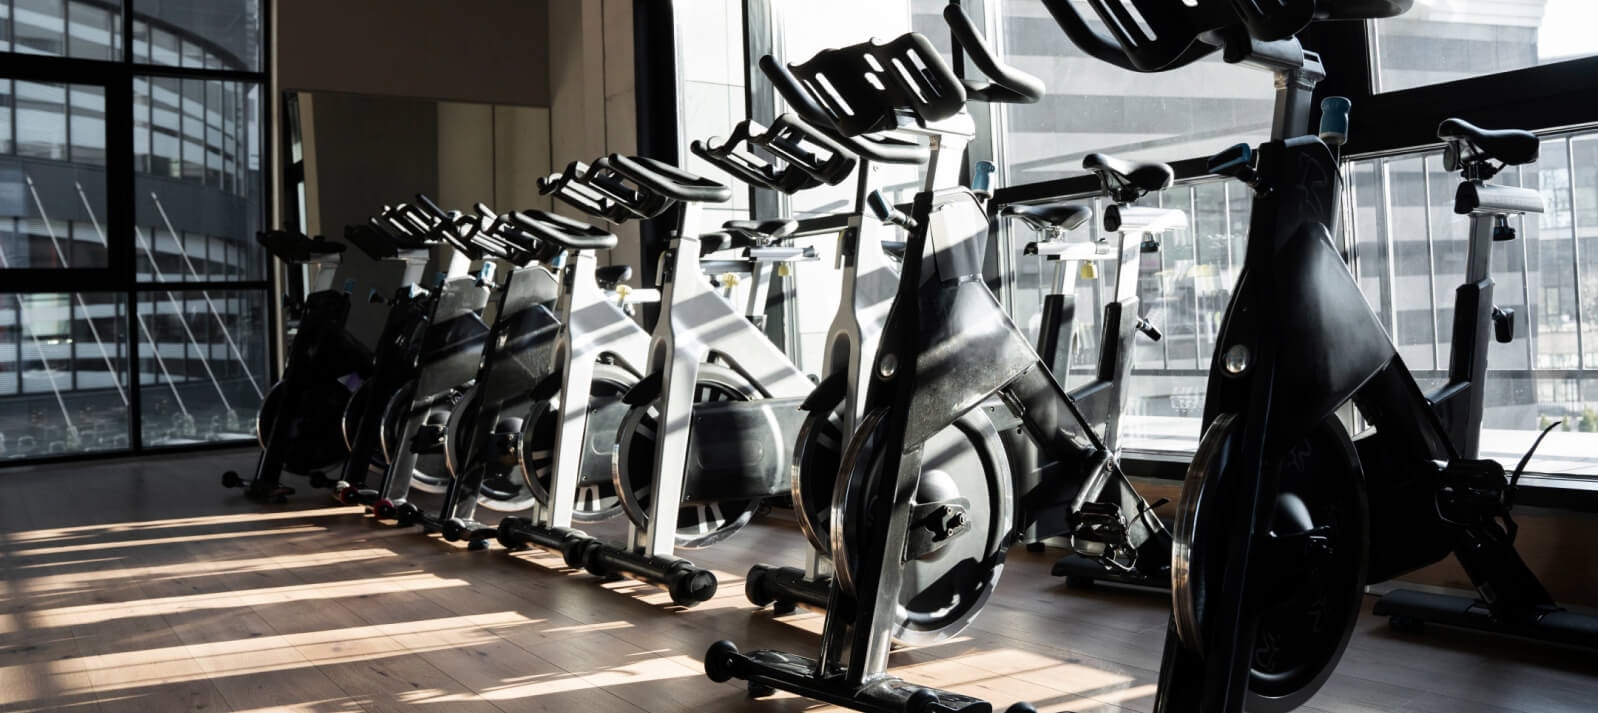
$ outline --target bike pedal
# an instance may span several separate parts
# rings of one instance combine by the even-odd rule
[[[1444,465],[1439,476],[1440,485],[1435,496],[1436,511],[1443,520],[1460,525],[1474,525],[1487,523],[1508,514],[1507,495],[1510,484],[1501,465],[1497,461],[1456,459]]]
[[[1128,522],[1118,505],[1111,503],[1085,502],[1071,517],[1069,536],[1070,547],[1079,556],[1096,561],[1107,569],[1130,571],[1135,560],[1135,550],[1130,543]]]

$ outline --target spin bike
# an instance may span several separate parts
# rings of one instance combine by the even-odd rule
[[[514,412],[526,408],[526,389],[549,356],[540,350],[554,329],[550,310],[560,287],[543,262],[553,257],[553,249],[540,243],[510,221],[478,202],[479,229],[469,238],[480,259],[495,259],[511,266],[502,283],[495,283],[495,273],[482,271],[476,282],[496,298],[493,321],[480,343],[470,340],[480,352],[475,374],[455,387],[454,403],[432,409],[426,422],[412,434],[409,448],[418,454],[434,454],[442,450],[447,479],[437,505],[429,508],[412,499],[396,509],[395,518],[403,527],[418,523],[427,532],[442,532],[445,540],[467,540],[469,550],[484,550],[495,529],[475,521],[479,500],[516,507],[521,489],[502,465],[515,465],[515,452],[503,450],[503,433],[518,433],[520,423]],[[472,334],[481,323],[462,322]],[[439,214],[438,206],[427,204],[429,210]]]
[[[290,348],[283,376],[264,397],[255,428],[262,448],[254,475],[246,483],[235,470],[222,473],[224,487],[243,488],[250,500],[282,502],[295,490],[280,481],[284,471],[309,477],[314,487],[328,482],[325,471],[339,464],[346,455],[340,418],[353,393],[370,375],[371,351],[346,329],[353,280],[340,289],[331,287],[345,245],[288,231],[259,232],[257,242],[286,264],[314,269],[313,290],[299,307],[300,320]]]
[[[798,427],[798,403],[814,386],[746,315],[714,290],[700,263],[701,239],[695,232],[701,203],[725,201],[731,194],[727,187],[651,159],[611,155],[587,169],[581,187],[593,193],[595,211],[615,217],[660,215],[676,206],[679,229],[662,255],[659,276],[661,310],[647,353],[643,378],[622,397],[628,408],[615,439],[614,488],[630,523],[628,544],[609,543],[545,523],[519,523],[507,533],[507,544],[535,544],[563,551],[569,563],[581,562],[592,574],[629,576],[667,589],[676,604],[690,606],[713,597],[717,583],[712,573],[674,555],[675,547],[706,547],[734,533],[750,520],[761,500],[779,493],[786,484],[786,446],[782,435]],[[717,246],[734,245],[740,240],[769,245],[795,230],[793,221],[762,223],[729,222],[729,233],[712,235]],[[773,265],[759,259],[752,261],[754,286],[765,284]],[[743,436],[706,444],[690,438],[690,430]],[[559,464],[554,471],[558,484],[568,470]],[[557,440],[563,457],[572,437]],[[558,490],[551,495],[557,507],[566,501]],[[718,363],[705,363],[713,354]]]
[[[1161,41],[1154,44],[1107,38],[1088,26],[1068,1],[1052,0],[1048,6],[1072,40],[1090,54],[1130,69],[1156,71],[1180,66],[1214,50],[1198,38],[1220,40],[1229,57],[1274,71],[1278,92],[1271,140],[1254,149],[1242,144],[1211,158],[1210,171],[1239,179],[1255,190],[1247,252],[1219,334],[1208,385],[1203,436],[1184,483],[1173,546],[1173,616],[1167,635],[1155,710],[1234,713],[1243,709],[1277,711],[1299,706],[1319,689],[1340,659],[1360,610],[1364,587],[1438,561],[1453,552],[1480,591],[1495,593],[1505,605],[1548,597],[1513,547],[1515,528],[1510,512],[1516,481],[1497,462],[1473,458],[1489,328],[1511,333],[1493,313],[1487,263],[1492,237],[1512,214],[1541,210],[1536,193],[1486,182],[1501,167],[1535,160],[1538,140],[1527,132],[1485,132],[1458,120],[1445,121],[1438,132],[1464,179],[1455,207],[1472,213],[1472,240],[1454,333],[1450,384],[1428,396],[1417,385],[1331,240],[1340,214],[1341,175],[1333,149],[1346,136],[1348,101],[1331,96],[1322,102],[1321,137],[1297,134],[1310,124],[1312,88],[1325,75],[1317,56],[1302,49],[1294,35],[1314,19],[1375,19],[1406,11],[1409,2],[1290,3],[1267,11],[1231,3],[1137,2]],[[1351,440],[1336,412],[1350,403],[1373,428]],[[1569,618],[1528,616],[1516,624],[1543,633],[1570,625]]]
[[[789,194],[824,184],[839,184],[852,173],[856,176],[855,207],[838,237],[837,258],[842,288],[838,306],[825,338],[820,382],[799,407],[806,415],[793,447],[790,489],[801,530],[810,544],[804,568],[755,564],[745,578],[745,597],[759,606],[771,604],[778,613],[790,612],[800,605],[824,610],[830,585],[829,501],[843,447],[843,435],[851,432],[860,414],[869,367],[899,279],[883,250],[894,229],[880,220],[866,219],[876,163],[919,165],[927,160],[927,152],[865,140],[857,141],[861,161],[838,141],[791,114],[783,114],[769,129],[746,119],[725,140],[693,143],[690,148],[698,155],[748,183]],[[757,146],[781,161],[781,170],[754,153]]]
[[[1438,136],[1445,141],[1444,167],[1461,173],[1462,181],[1455,195],[1454,213],[1471,217],[1465,281],[1456,292],[1448,383],[1426,395],[1461,458],[1477,460],[1484,407],[1488,325],[1499,343],[1511,342],[1515,331],[1513,310],[1493,305],[1489,264],[1492,243],[1515,239],[1516,231],[1507,223],[1511,215],[1542,213],[1541,195],[1535,190],[1487,183],[1502,167],[1534,162],[1540,146],[1534,134],[1511,130],[1483,130],[1459,119],[1448,119],[1439,126]],[[1489,478],[1486,492],[1472,492],[1469,488],[1439,495],[1439,503],[1451,509],[1442,517],[1464,529],[1456,535],[1455,552],[1466,565],[1479,599],[1402,589],[1386,593],[1373,607],[1374,615],[1389,616],[1394,629],[1418,630],[1428,621],[1598,649],[1598,617],[1575,614],[1559,606],[1532,573],[1524,570],[1511,550],[1516,528],[1508,516],[1517,488],[1514,476],[1506,486]],[[1458,516],[1454,507],[1490,505],[1495,493],[1502,498],[1502,512],[1494,506],[1472,516]],[[1484,516],[1502,516],[1503,530],[1481,520]],[[1530,457],[1529,452],[1515,470],[1517,477]],[[1474,531],[1484,528],[1492,536],[1479,538]]]
[[[1016,219],[1041,233],[1042,239],[1026,245],[1022,254],[1037,255],[1054,264],[1053,290],[1043,298],[1036,353],[1060,382],[1069,374],[1075,318],[1075,282],[1079,272],[1097,276],[1096,262],[1113,264],[1116,275],[1110,301],[1104,306],[1098,359],[1092,379],[1067,391],[1080,413],[1111,453],[1119,452],[1121,415],[1125,410],[1136,335],[1158,342],[1162,335],[1157,328],[1139,314],[1138,282],[1144,255],[1159,251],[1159,234],[1187,226],[1186,214],[1179,210],[1133,205],[1146,194],[1170,187],[1175,173],[1166,164],[1131,162],[1097,152],[1084,156],[1083,167],[1098,178],[1102,194],[1110,203],[1101,219],[1104,231],[1119,234],[1115,244],[1105,240],[1070,243],[1065,240],[1065,233],[1087,222],[1092,212],[1087,206],[1058,202],[1034,205],[1009,205],[1000,210],[999,217]],[[1162,560],[1131,563],[1103,549],[1102,543],[1120,540],[1099,532],[1093,537],[1072,538],[1073,552],[1055,563],[1052,574],[1065,577],[1071,586],[1085,586],[1099,580],[1164,588],[1169,586],[1168,562]],[[1078,528],[1122,528],[1119,505],[1082,501],[1055,513],[1040,513],[1041,532],[1070,531],[1074,512]],[[1148,524],[1167,545],[1169,539],[1162,526]],[[1030,442],[1011,446],[1012,451],[1031,452]]]
[[[599,541],[571,525],[600,522],[623,512],[615,488],[613,457],[614,437],[630,407],[620,397],[638,383],[648,358],[650,335],[633,320],[631,301],[638,301],[632,291],[611,292],[618,271],[631,271],[622,266],[598,267],[596,251],[614,247],[616,238],[609,232],[553,214],[527,210],[515,217],[526,230],[542,240],[563,246],[567,257],[561,274],[562,292],[556,308],[560,327],[552,345],[554,358],[531,392],[532,401],[517,442],[522,476],[537,505],[529,517],[511,515],[499,520],[496,539],[510,550],[534,545],[560,554],[572,568],[585,568],[588,549]],[[650,192],[628,188],[611,170],[608,156],[589,164],[573,161],[565,170],[540,180],[540,190],[594,217],[614,223],[656,217],[672,206],[672,202]],[[729,224],[750,231],[781,231],[785,226],[737,222]],[[704,249],[721,248],[734,237],[722,233]],[[719,269],[734,267],[718,260]]]
[[[573,304],[616,314],[616,321],[606,321],[602,329],[635,325],[608,297],[632,274],[628,266],[595,268],[592,251],[613,246],[614,238],[604,231],[545,212],[510,212],[503,216],[527,254],[508,277],[476,378],[462,403],[452,410],[445,443],[453,480],[435,519],[430,514],[423,524],[439,528],[448,541],[466,540],[470,549],[484,548],[510,517],[490,525],[475,518],[478,506],[501,513],[517,513],[549,504],[546,430],[529,424],[529,414],[537,414],[562,384],[552,377],[561,344],[560,335],[573,321]],[[596,424],[615,419],[620,392],[636,380],[623,370],[611,374],[607,365],[593,364],[588,371],[593,377],[583,387],[589,398],[575,399]],[[579,490],[572,507],[592,522],[619,514],[612,495]],[[584,454],[582,473],[608,472],[609,450]],[[575,253],[590,252],[586,259]],[[524,437],[531,429],[534,439]]]
[[[376,488],[358,491],[346,497],[370,505],[372,514],[379,519],[393,519],[404,528],[420,523],[427,509],[411,499],[413,493],[444,495],[451,482],[444,456],[444,443],[450,411],[458,405],[476,373],[489,330],[481,317],[491,295],[494,266],[484,258],[509,256],[509,248],[491,235],[498,223],[491,215],[470,216],[444,212],[424,196],[417,196],[422,210],[435,221],[435,235],[452,246],[464,261],[484,261],[477,273],[446,278],[437,289],[438,295],[415,350],[416,360],[412,378],[384,401],[379,432],[387,466]]]
[[[588,549],[599,541],[571,524],[599,522],[622,512],[614,480],[613,447],[617,430],[631,407],[619,398],[638,382],[648,358],[651,336],[632,319],[630,304],[608,297],[605,275],[625,268],[597,266],[596,250],[613,248],[616,238],[605,231],[554,215],[527,211],[516,217],[531,234],[566,247],[562,297],[557,307],[561,327],[554,344],[555,361],[533,390],[533,406],[524,422],[519,447],[522,471],[538,502],[532,518],[512,515],[499,521],[497,539],[509,549],[533,545],[561,554],[569,567],[585,568]],[[540,181],[540,190],[594,217],[614,223],[656,217],[672,206],[672,202],[648,191],[631,189],[610,168],[609,157],[595,161],[593,167],[578,161]],[[769,240],[770,236],[792,229],[788,224],[732,221],[726,231],[703,241],[701,253]],[[749,264],[720,260],[702,264],[701,270],[718,271],[749,269]],[[751,294],[750,309],[764,308],[764,297]]]
[[[422,288],[422,274],[429,259],[430,247],[435,244],[428,236],[431,224],[412,222],[409,206],[400,206],[372,218],[367,225],[346,226],[345,239],[375,259],[398,259],[405,263],[401,286],[387,299],[374,287],[367,297],[372,302],[384,302],[388,308],[373,356],[371,375],[352,396],[343,414],[342,430],[348,451],[342,477],[334,487],[335,495],[342,503],[351,505],[359,503],[359,492],[366,488],[368,477],[380,478],[388,463],[381,447],[382,412],[387,401],[382,395],[394,393],[412,378],[422,335],[437,298],[436,290]]]
[[[1009,546],[1040,512],[1074,502],[1119,504],[1121,528],[1083,527],[1108,519],[1090,510],[1072,528],[1078,541],[1112,534],[1119,539],[1099,543],[1106,556],[1161,562],[1167,551],[1151,516],[1089,423],[986,286],[981,274],[989,228],[986,209],[971,188],[948,187],[975,127],[966,100],[1033,102],[1043,93],[1039,81],[998,63],[957,6],[944,12],[956,41],[989,81],[960,80],[922,35],[910,33],[885,44],[868,43],[824,51],[806,63],[785,67],[768,56],[760,64],[784,98],[807,120],[830,125],[844,137],[894,129],[924,134],[931,138],[930,187],[915,197],[910,215],[888,216],[911,231],[898,289],[872,368],[863,417],[845,451],[832,497],[831,550],[835,571],[818,660],[773,650],[740,653],[729,641],[716,642],[705,654],[706,673],[713,680],[746,679],[754,696],[780,689],[864,711],[986,711],[990,704],[973,697],[910,684],[885,673],[892,640],[946,639],[970,622],[993,592]],[[994,394],[1010,406],[1046,457],[1047,468],[1021,478],[1011,474],[997,431],[979,407]],[[935,434],[951,427],[964,435],[978,467],[951,467],[928,447]],[[914,615],[899,613],[905,602],[914,603]]]

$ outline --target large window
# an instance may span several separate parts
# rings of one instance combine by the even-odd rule
[[[248,438],[269,370],[265,263],[252,238],[265,219],[261,142],[264,90],[262,8],[258,0],[0,0],[0,268],[9,292],[0,296],[0,461]]]
[[[1591,28],[1598,19],[1598,7],[1589,0],[1514,0],[1499,2],[1457,1],[1449,2],[1417,2],[1405,15],[1373,23],[1376,91],[1393,91],[1514,70],[1598,54],[1598,46],[1592,42]]]
[[[1363,136],[1348,167],[1344,243],[1360,285],[1409,366],[1426,386],[1441,383],[1449,356],[1454,291],[1462,278],[1467,220],[1450,210],[1457,177],[1445,171],[1431,131],[1452,108],[1493,127],[1517,125],[1546,134],[1540,162],[1503,173],[1497,181],[1537,188],[1548,208],[1543,215],[1513,221],[1520,239],[1493,247],[1496,302],[1517,314],[1515,340],[1491,346],[1483,454],[1513,463],[1541,426],[1564,423],[1531,463],[1533,472],[1598,474],[1598,370],[1598,131],[1569,128],[1598,124],[1598,107],[1566,99],[1598,91],[1598,49],[1583,32],[1598,15],[1584,0],[1418,3],[1405,17],[1338,28],[1317,37],[1334,85],[1355,97],[1356,124],[1379,136]],[[972,153],[998,160],[1001,186],[1072,190],[1089,202],[1091,185],[1072,181],[1087,151],[1174,162],[1201,158],[1234,143],[1266,138],[1275,88],[1270,74],[1209,58],[1177,72],[1136,75],[1085,56],[1069,42],[1039,0],[965,0],[964,4],[1004,60],[1044,80],[1048,94],[1035,105],[973,106],[980,134]],[[1251,194],[1238,183],[1190,174],[1156,201],[1188,212],[1187,228],[1164,236],[1160,251],[1146,255],[1139,291],[1146,314],[1166,335],[1158,344],[1139,338],[1124,443],[1132,451],[1188,453],[1197,442],[1205,381],[1216,334],[1245,246]],[[947,51],[940,1],[802,4],[768,0],[759,4],[776,53],[790,61],[804,60],[817,50],[916,29]],[[1025,229],[1001,229],[1008,278],[1000,294],[1018,323],[1033,330],[1053,268],[1021,253]],[[1097,357],[1100,307],[1114,286],[1105,279],[1078,280],[1078,346],[1067,382],[1088,378]],[[850,210],[850,190],[802,193],[783,208],[795,216],[812,217]],[[807,306],[836,293],[829,262],[802,275],[800,290]],[[830,310],[807,308],[800,313],[809,345],[824,330]],[[919,180],[914,171],[879,179],[902,198]],[[1363,64],[1360,52],[1369,55],[1370,82],[1340,74]],[[1537,87],[1558,87],[1559,97],[1538,98]],[[1504,83],[1504,71],[1529,80]],[[749,96],[763,97],[759,78]]]
[[[1219,53],[1180,70],[1145,75],[1120,69],[1083,54],[1068,40],[1040,0],[1008,0],[999,5],[999,46],[1006,61],[1042,80],[1047,90],[1042,100],[1031,105],[1003,105],[1002,155],[1007,184],[1030,183],[1081,172],[1081,156],[1096,151],[1137,159],[1158,160],[1206,155],[1241,141],[1257,141],[1268,136],[1274,90],[1269,74],[1220,61]],[[1088,10],[1083,17],[1098,17]]]

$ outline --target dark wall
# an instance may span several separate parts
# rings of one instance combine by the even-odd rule
[[[329,238],[341,239],[344,226],[366,222],[382,206],[411,201],[415,193],[438,194],[438,111],[435,102],[402,98],[320,93],[310,98],[312,130],[307,138],[315,143],[306,170],[315,182],[307,188],[316,194],[321,232]],[[389,291],[400,283],[398,268],[392,264],[378,265],[357,250],[347,250],[342,257],[339,280],[355,279],[356,287],[349,323],[354,333],[369,343],[375,342],[385,310],[363,300],[374,285]]]
[[[548,12],[546,0],[456,0],[448,3],[430,0],[277,0],[277,59],[281,90],[325,90],[530,106],[549,106]]]

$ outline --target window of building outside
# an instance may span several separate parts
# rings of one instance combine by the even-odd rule
[[[1403,15],[1373,23],[1375,90],[1389,92],[1519,69],[1598,54],[1589,29],[1598,21],[1598,7],[1588,0],[1441,0],[1416,3]]]
[[[252,238],[265,220],[261,146],[265,75],[261,73],[264,33],[260,0],[0,0],[0,53],[99,62],[56,71],[82,77],[70,82],[39,81],[0,70],[0,270],[49,268],[62,275],[54,292],[0,294],[0,461],[250,438],[254,414],[269,383],[267,260]],[[133,213],[114,221],[108,209],[113,191],[129,191]],[[133,157],[108,155],[116,132],[132,132]],[[132,96],[132,107],[108,107],[108,96]],[[132,12],[132,43],[124,43],[124,12]],[[101,269],[92,285],[78,270]],[[132,175],[114,175],[131,160]],[[105,268],[113,269],[111,284],[104,284]]]

